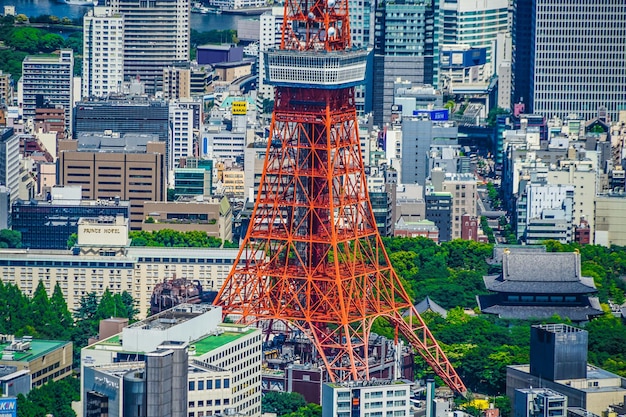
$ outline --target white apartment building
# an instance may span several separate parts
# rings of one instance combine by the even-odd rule
[[[260,17],[259,62],[258,69],[259,73],[258,82],[258,88],[259,98],[274,99],[274,87],[265,83],[265,62],[263,53],[269,49],[274,48],[279,48],[282,34],[282,28],[284,13],[283,7],[273,7],[270,11],[263,13]]]
[[[65,127],[68,132],[72,131],[73,111],[73,80],[74,58],[72,49],[62,49],[58,55],[37,56],[39,55],[27,56],[22,63],[21,93],[23,114],[25,119],[34,118],[37,104],[37,96],[43,96],[44,101],[52,105],[62,105],[65,112]]]
[[[322,388],[322,416],[327,417],[405,417],[411,416],[410,410],[411,382],[406,380],[390,381],[386,380],[378,381],[357,381],[337,383],[325,383]]]
[[[169,104],[169,162],[169,170],[172,171],[179,166],[180,159],[192,156],[194,156],[194,106],[182,101],[175,101],[171,100]]]
[[[108,4],[112,13],[122,15],[124,19],[124,76],[125,80],[140,78],[141,82],[145,84],[146,94],[152,94],[161,90],[162,86],[163,69],[179,61],[185,61],[189,60],[190,44],[190,2],[185,0],[158,0],[147,2],[139,0],[110,0]]]
[[[83,17],[83,63],[82,98],[97,97],[105,97],[112,93],[120,91],[124,78],[124,17],[119,14],[113,14],[109,8],[102,6],[96,6]]]

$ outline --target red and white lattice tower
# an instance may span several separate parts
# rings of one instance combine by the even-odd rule
[[[449,387],[462,395],[466,390],[463,383],[413,305],[392,267],[378,232],[368,194],[358,134],[354,88],[364,81],[367,51],[351,47],[347,0],[286,0],[280,49],[264,52],[266,81],[276,88],[275,104],[263,172],[250,224],[233,269],[214,302],[222,306],[224,313],[244,323],[282,321],[288,328],[300,330],[313,343],[331,381],[368,379],[369,354],[368,343],[373,321],[381,317],[387,319],[416,350]]]

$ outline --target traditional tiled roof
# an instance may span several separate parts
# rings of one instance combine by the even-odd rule
[[[503,263],[502,262],[504,252],[529,253],[539,253],[537,252],[545,253],[547,248],[543,245],[494,245],[492,258],[491,258],[489,263],[498,265]]]
[[[536,306],[506,305],[498,304],[499,298],[497,295],[479,295],[477,299],[479,307],[482,313],[495,314],[501,318],[510,319],[544,319],[556,316],[569,319],[575,322],[587,321],[596,316],[604,314],[597,297],[588,297],[586,304],[577,306]]]
[[[487,289],[491,291],[511,293],[562,294],[587,294],[596,292],[596,288],[592,278],[581,276],[580,256],[577,252],[555,253],[549,252],[543,253],[539,252],[531,253],[512,251],[503,251],[502,274],[495,276],[487,276],[483,277]]]
[[[421,314],[429,310],[440,315],[444,318],[448,317],[447,316],[447,310],[442,307],[435,302],[427,296],[427,297],[417,304],[415,306],[416,311]]]

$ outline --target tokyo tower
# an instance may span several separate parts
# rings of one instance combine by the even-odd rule
[[[284,323],[284,328],[300,331],[314,344],[317,356],[332,381],[369,379],[368,368],[370,364],[368,342],[374,320],[383,317],[404,337],[453,391],[464,395],[466,388],[413,305],[391,265],[377,228],[369,198],[358,134],[354,90],[365,78],[367,51],[351,47],[347,0],[286,0],[280,48],[264,52],[266,81],[276,87],[275,102],[263,171],[249,227],[234,266],[214,302],[222,306],[224,314],[245,323]]]

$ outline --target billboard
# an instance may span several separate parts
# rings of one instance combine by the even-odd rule
[[[0,398],[0,417],[17,417],[17,398]]]
[[[232,103],[232,114],[235,115],[246,115],[247,111],[247,102],[245,101],[236,101]]]
[[[428,116],[431,121],[445,121],[449,120],[449,109],[437,109],[435,110],[414,110],[413,115],[415,116],[424,114]]]

